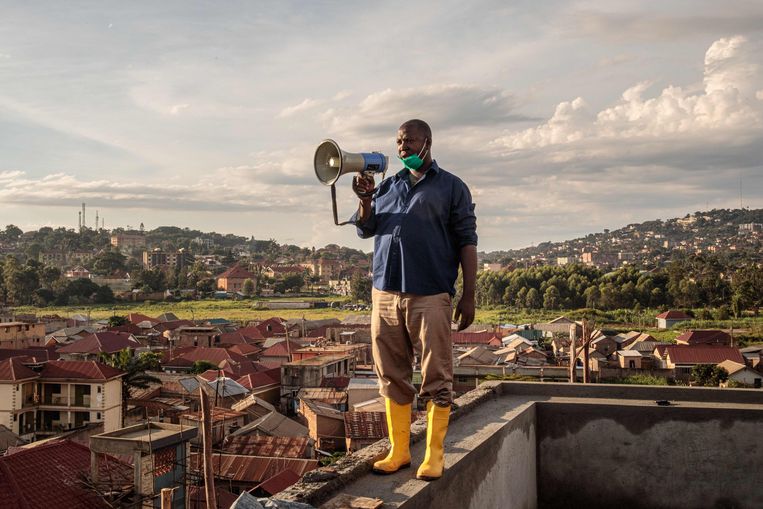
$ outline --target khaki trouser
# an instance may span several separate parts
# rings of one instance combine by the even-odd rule
[[[451,329],[452,303],[449,293],[426,296],[397,292],[380,291],[374,288],[372,292],[373,307],[371,325],[372,351],[376,373],[380,381],[380,394],[401,404],[412,403],[416,391],[411,381],[415,353],[421,360],[422,383],[419,398],[426,400],[432,399],[439,407],[452,404],[453,369]]]

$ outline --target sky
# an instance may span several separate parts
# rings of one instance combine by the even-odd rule
[[[87,202],[86,224],[93,226],[96,209],[108,228],[172,225],[314,247],[335,243],[371,252],[373,241],[358,239],[354,227],[333,225],[329,188],[317,182],[312,163],[314,150],[324,138],[335,139],[344,151],[387,153],[393,170],[400,168],[395,153],[396,127],[409,118],[423,118],[433,127],[433,155],[440,166],[462,178],[471,189],[478,219],[479,251],[494,251],[574,238],[608,228],[716,208],[763,208],[763,2],[755,1],[450,1],[192,1],[0,2],[0,222],[28,230],[46,226],[76,227],[81,203]],[[337,182],[340,216],[349,217],[356,206],[349,175]]]

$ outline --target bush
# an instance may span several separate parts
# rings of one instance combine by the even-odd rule
[[[668,382],[666,378],[643,374],[638,374],[610,381],[612,383],[619,384],[642,385],[668,385]]]

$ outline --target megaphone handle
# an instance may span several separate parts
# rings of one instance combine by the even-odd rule
[[[338,214],[336,198],[336,191],[335,184],[331,184],[331,190],[332,204],[333,216],[335,225],[340,226],[350,224],[354,224],[352,221],[338,222]]]

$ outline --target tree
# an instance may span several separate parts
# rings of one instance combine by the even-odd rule
[[[92,268],[93,272],[99,275],[110,275],[119,270],[125,270],[126,257],[122,253],[117,250],[104,250],[95,257],[93,261]]]
[[[728,379],[729,374],[725,369],[717,365],[701,364],[697,364],[692,368],[691,375],[697,385],[709,387],[717,387]]]
[[[117,327],[125,325],[129,322],[127,316],[113,315],[108,318],[108,327],[110,328]]]
[[[113,354],[101,354],[99,361],[125,372],[125,375],[121,378],[122,384],[122,412],[123,420],[127,409],[127,403],[130,397],[130,391],[135,388],[146,389],[152,384],[161,384],[161,380],[144,372],[147,370],[158,368],[158,357],[156,353],[150,352],[146,352],[134,357],[129,349],[125,349],[121,351]]]
[[[247,278],[243,283],[242,288],[242,293],[247,296],[250,296],[254,294],[255,290],[255,286],[254,282],[251,278]]]
[[[371,293],[372,283],[371,278],[357,271],[352,277],[350,283],[350,291],[352,300],[368,303],[371,301]]]
[[[12,224],[6,226],[5,231],[0,233],[0,236],[6,240],[14,242],[18,241],[19,237],[23,234],[22,230],[16,226]]]
[[[546,309],[557,309],[559,305],[560,295],[559,291],[555,285],[549,285],[544,293],[543,302],[543,307]]]
[[[211,362],[204,360],[198,360],[193,362],[190,372],[193,374],[200,374],[205,372],[205,371],[217,369],[218,366]]]
[[[538,290],[533,287],[528,290],[525,300],[525,304],[526,308],[531,309],[539,309],[541,306],[541,298],[539,294]]]

